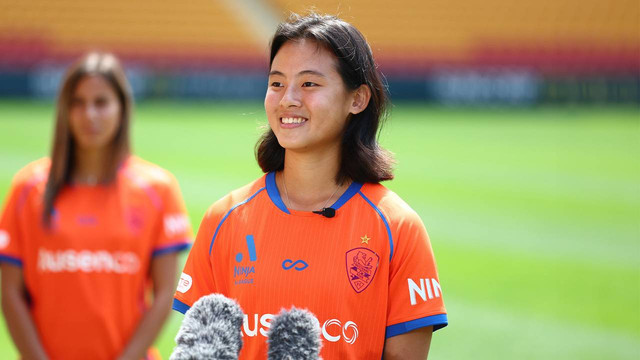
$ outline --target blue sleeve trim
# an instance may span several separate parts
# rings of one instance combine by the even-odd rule
[[[169,253],[179,252],[182,251],[191,247],[191,243],[187,242],[180,242],[182,243],[166,245],[155,249],[154,249],[152,253],[152,257],[153,257]]]
[[[331,207],[332,208],[336,210],[340,208],[342,206],[350,199],[356,194],[357,194],[362,187],[363,183],[356,182],[352,182],[345,192]]]
[[[212,248],[217,235],[220,228],[224,222],[228,217],[231,213],[234,210],[238,207],[247,203],[260,193],[262,191],[266,189],[266,187],[262,187],[255,193],[245,200],[233,206],[225,215],[217,226],[211,241],[209,252],[209,256],[211,254]]]
[[[267,192],[271,200],[279,209],[287,214],[290,214],[290,212],[284,203],[279,192],[275,179],[275,172],[271,172],[267,174],[265,181]]]
[[[387,231],[389,243],[390,245],[390,256],[389,258],[391,262],[394,250],[393,240],[389,224],[387,220],[380,210],[361,192],[363,191],[358,190],[358,194],[360,194],[365,201],[376,211],[383,221],[385,225]]]
[[[448,320],[446,314],[437,314],[439,315],[434,315],[393,325],[387,326],[385,338],[389,338],[395,336],[406,333],[413,330],[420,328],[429,326],[433,326],[433,331],[440,329],[448,325]]]
[[[0,263],[7,263],[20,267],[24,266],[23,265],[23,263],[21,259],[14,257],[6,255],[0,255]]]
[[[191,309],[189,308],[191,307],[178,300],[174,298],[173,303],[173,307],[172,305],[173,310],[175,310],[183,314],[185,314],[187,310]]]

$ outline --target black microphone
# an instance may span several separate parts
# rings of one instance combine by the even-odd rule
[[[241,328],[243,324],[244,314],[240,307],[235,301],[220,294],[211,294],[198,299],[186,313],[179,331],[175,339],[177,345],[170,356],[170,360],[190,360],[203,359],[236,360],[242,347],[242,339]]]
[[[291,310],[283,310],[272,319],[268,335],[268,360],[319,360],[320,349],[322,345],[320,335],[320,327],[319,322],[315,316],[309,311],[292,307]]]
[[[335,216],[336,210],[330,207],[328,208],[324,208],[321,210],[316,211],[312,211],[313,213],[322,215],[323,216],[329,218],[331,218]]]

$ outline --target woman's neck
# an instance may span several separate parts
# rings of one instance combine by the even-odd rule
[[[309,211],[321,210],[322,208],[331,206],[349,186],[349,182],[340,185],[336,183],[336,176],[339,170],[340,162],[340,153],[327,154],[301,153],[286,151],[284,170],[279,173],[279,181],[277,181],[281,196],[287,207],[294,210]]]
[[[107,176],[106,171],[107,151],[101,150],[94,150],[78,149],[75,153],[75,162],[72,177],[72,181],[75,183],[82,184],[95,185],[105,181]]]

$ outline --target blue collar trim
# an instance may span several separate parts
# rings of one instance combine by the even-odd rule
[[[330,207],[336,210],[340,208],[341,207],[356,194],[357,194],[360,189],[362,188],[363,184],[358,182],[352,182],[345,192],[344,191],[343,195]]]
[[[271,172],[266,175],[266,180],[265,178],[267,192],[271,200],[279,209],[287,214],[291,214],[289,210],[284,203],[277,187],[275,179],[275,172]],[[358,193],[358,191],[362,188],[363,184],[358,182],[352,182],[350,185],[340,198],[332,205],[330,207],[336,210],[343,206],[345,203]]]
[[[265,182],[266,182],[266,187],[268,195],[271,200],[279,209],[287,214],[290,214],[282,199],[275,181],[275,172],[271,172],[267,174]]]

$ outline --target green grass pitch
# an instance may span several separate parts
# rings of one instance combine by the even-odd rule
[[[432,359],[640,359],[640,111],[636,108],[611,108],[585,107],[510,109],[456,109],[397,103],[382,134],[382,143],[397,155],[396,179],[385,184],[405,199],[420,214],[427,227],[436,254],[450,325],[434,334],[431,352]],[[208,205],[230,191],[261,175],[253,157],[253,146],[266,120],[260,103],[197,103],[145,102],[136,109],[133,136],[135,153],[170,170],[179,180],[195,230]],[[0,201],[5,199],[12,175],[23,165],[49,153],[54,105],[40,102],[2,101],[0,105]],[[156,343],[165,358],[169,356],[182,315],[174,312]],[[18,357],[3,323],[0,327],[0,359]]]

